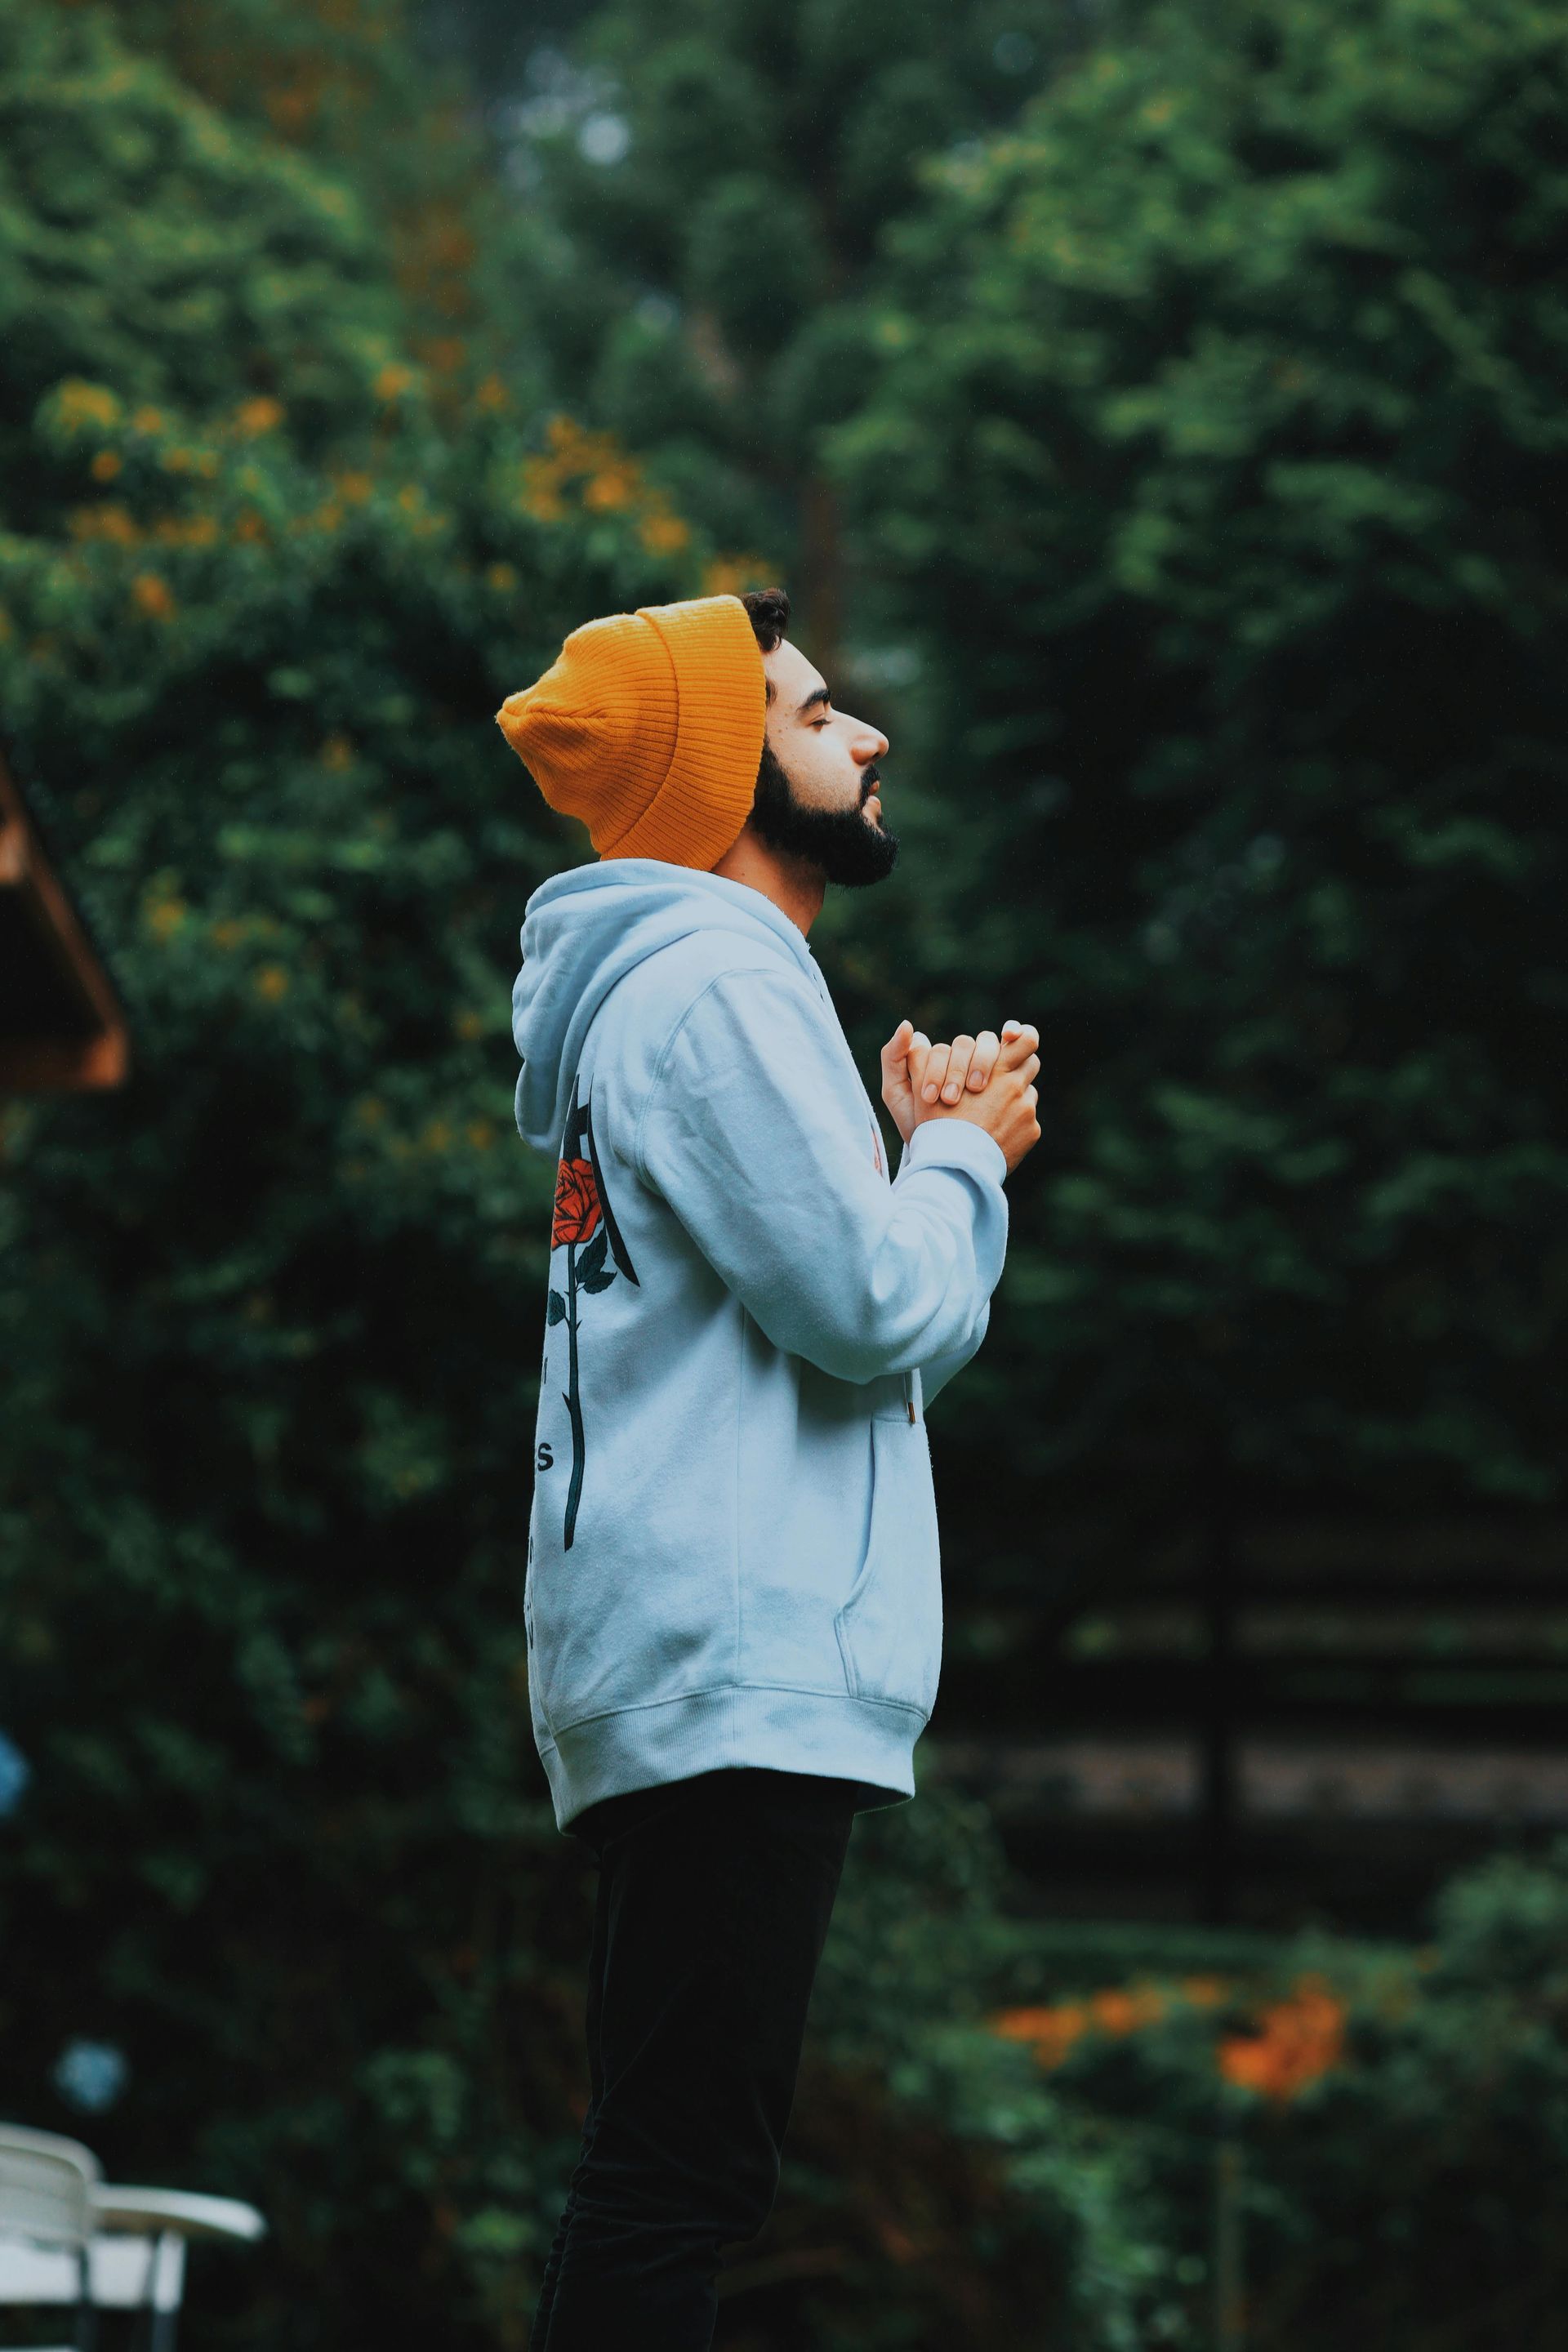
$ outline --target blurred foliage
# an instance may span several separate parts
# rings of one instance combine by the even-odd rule
[[[555,268],[534,322],[557,371],[592,416],[647,458],[687,511],[775,574],[786,572],[825,658],[845,621],[837,495],[818,459],[824,430],[857,409],[864,385],[863,306],[882,230],[916,203],[920,160],[1007,121],[1073,33],[1073,16],[1046,0],[982,0],[956,10],[941,0],[790,0],[753,12],[712,0],[676,0],[653,15],[639,0],[612,0],[584,13],[569,37],[498,43],[494,10],[465,0],[428,0],[423,18],[446,47],[469,55],[482,78],[475,87],[507,173],[523,198],[529,244],[554,237],[570,266]]]
[[[1415,2352],[1506,2341],[1539,2352],[1560,2340],[1568,2271],[1555,2215],[1568,2168],[1568,1839],[1540,1858],[1503,1854],[1452,1879],[1434,1903],[1430,1941],[1418,1948],[1365,1947],[1328,1934],[1301,1938],[1253,1975],[1166,1977],[1153,1969],[1131,1984],[1036,2009],[1006,2009],[993,2022],[1006,2037],[1032,2049],[1064,2107],[1143,2152],[1146,2200],[1172,2246],[1201,2251],[1169,2273],[1213,2294],[1205,2245],[1219,2144],[1236,2149],[1247,2342],[1262,2352],[1325,2352],[1350,2340],[1395,2344]],[[1183,2342],[1209,2343],[1204,2300],[1187,2296]]]
[[[867,553],[865,585],[916,673],[929,743],[922,794],[892,798],[921,877],[880,969],[921,973],[916,1015],[942,1034],[956,1013],[1030,1013],[1044,1026],[1046,1141],[1016,1184],[1015,1244],[987,1349],[952,1407],[973,1447],[1010,1407],[1009,1442],[1064,1506],[1068,1465],[1091,1490],[1170,1516],[1233,1492],[1524,1507],[1559,1497],[1564,1254],[1563,826],[1568,320],[1559,267],[1568,202],[1558,129],[1568,91],[1568,19],[1529,0],[1228,1],[1215,9],[1160,5],[1070,66],[1004,138],[929,166],[925,210],[898,226],[868,337],[884,354],[879,379],[834,446]]]
[[[266,2249],[203,2269],[191,2345],[521,2344],[581,2116],[586,1858],[555,1833],[529,1735],[519,1598],[550,1173],[514,1147],[508,990],[527,892],[584,848],[503,752],[489,713],[589,614],[788,564],[826,657],[848,583],[854,693],[919,753],[894,767],[900,880],[823,926],[863,1033],[1022,1010],[1047,1029],[1047,1144],[1016,1186],[1011,1265],[986,1351],[945,1406],[948,1555],[986,1589],[1050,1589],[1036,1509],[1092,1493],[1167,1522],[1217,1489],[1529,1504],[1555,1496],[1561,1246],[1560,700],[1563,20],[1520,0],[1154,7],[1130,37],[1014,0],[980,9],[567,7],[480,112],[432,55],[515,56],[506,22],[334,0],[131,0],[116,10],[0,1],[0,709],[19,772],[47,803],[132,1011],[136,1074],[117,1097],[8,1107],[0,1128],[1,2106],[91,2139],[112,2169],[253,2196],[273,2224]],[[1426,2352],[1550,2341],[1564,2165],[1561,1958],[1568,1860],[1503,1863],[1449,1891],[1428,1958],[1315,1940],[1249,1971],[1230,1958],[1079,1980],[1040,1928],[1016,1923],[985,1814],[936,1790],[859,1826],[824,1969],[784,2194],[764,2242],[738,2253],[721,2340],[760,2347],[1205,2344],[1214,2142],[1239,2143],[1256,2342],[1298,2352],[1359,2336]]]

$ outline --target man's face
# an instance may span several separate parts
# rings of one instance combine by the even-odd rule
[[[899,840],[882,825],[877,761],[889,751],[888,740],[874,727],[834,709],[828,688],[799,649],[784,639],[762,659],[772,691],[767,709],[764,754],[750,824],[759,837],[776,851],[797,856],[821,870],[828,881],[856,886],[881,880],[893,869]]]

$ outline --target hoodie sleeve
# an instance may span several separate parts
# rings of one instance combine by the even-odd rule
[[[968,1120],[931,1120],[918,1129],[893,1188],[873,1168],[860,1105],[850,1108],[844,1087],[825,1081],[824,1012],[805,983],[772,970],[721,974],[689,1006],[662,1051],[638,1127],[638,1171],[669,1204],[700,1251],[773,1345],[840,1379],[859,1383],[974,1352],[1004,1263],[1007,1222],[1002,1150]]]
[[[990,1303],[988,1298],[973,1329],[963,1344],[928,1360],[921,1367],[922,1404],[928,1408],[945,1386],[970,1361],[984,1341],[989,1323]],[[904,1180],[911,1166],[910,1146],[904,1145],[894,1181],[895,1187]]]

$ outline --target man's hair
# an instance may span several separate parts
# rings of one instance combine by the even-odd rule
[[[773,652],[786,635],[791,616],[791,604],[787,593],[780,588],[773,587],[747,593],[740,599],[747,612],[760,649],[764,655]]]

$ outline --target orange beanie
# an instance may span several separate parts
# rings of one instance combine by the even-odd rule
[[[760,651],[748,613],[738,597],[726,594],[622,613],[588,622],[567,636],[559,658],[532,686],[509,696],[496,718],[551,806],[583,820],[601,857],[647,857],[707,870],[731,846],[751,811],[764,736],[765,685]]]

